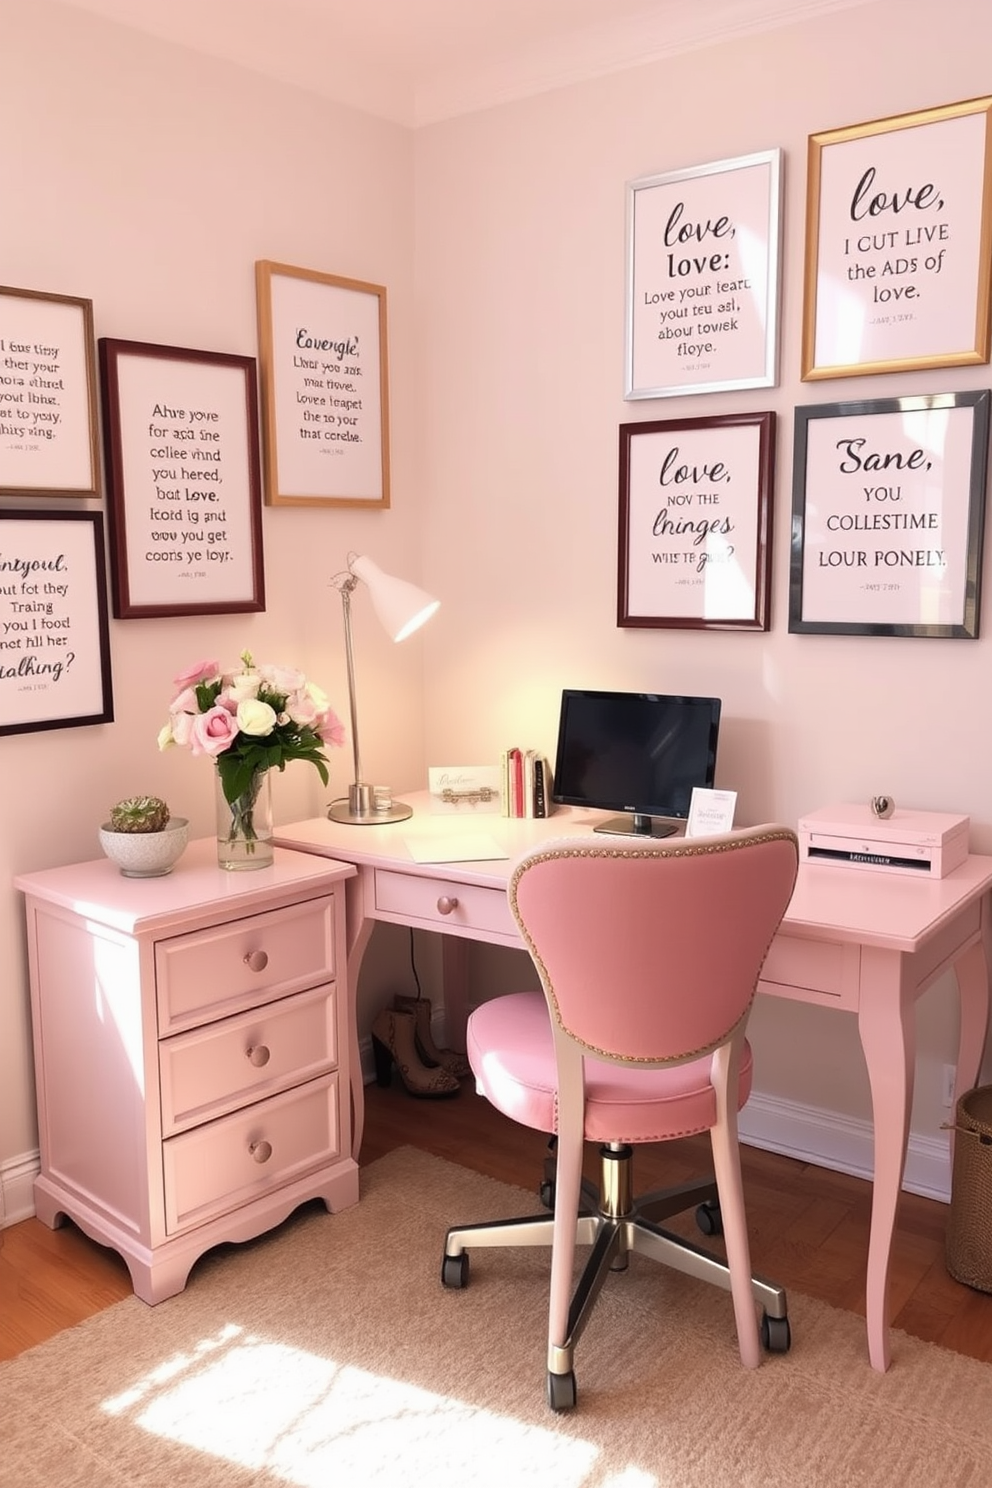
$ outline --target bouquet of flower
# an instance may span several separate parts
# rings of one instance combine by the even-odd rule
[[[323,691],[297,670],[281,666],[256,665],[250,652],[241,653],[242,670],[222,675],[215,661],[199,662],[174,680],[178,691],[169,706],[169,719],[158,735],[159,748],[188,747],[192,753],[214,759],[225,798],[236,814],[239,802],[248,804],[249,819],[240,823],[247,836],[251,836],[250,806],[264,772],[274,767],[282,771],[289,760],[306,760],[315,766],[323,784],[329,783],[325,747],[344,744],[344,728]]]

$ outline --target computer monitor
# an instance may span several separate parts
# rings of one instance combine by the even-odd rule
[[[594,831],[662,837],[677,831],[676,821],[687,818],[693,787],[714,787],[721,700],[716,698],[566,689],[562,697],[552,797],[557,803],[626,813],[597,825]]]

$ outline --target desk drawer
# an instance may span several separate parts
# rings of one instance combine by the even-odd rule
[[[337,1065],[336,1024],[336,989],[332,983],[267,1004],[255,1010],[202,1026],[162,1041],[159,1048],[163,1134],[168,1136],[203,1121],[211,1119],[318,1076]]]
[[[174,1234],[243,1205],[316,1169],[332,1164],[340,1155],[339,1087],[337,1074],[331,1073],[300,1087],[169,1139],[163,1145],[167,1234]]]
[[[860,947],[855,944],[812,940],[781,933],[775,937],[762,970],[758,991],[768,994],[856,1011],[858,1007],[860,972]]]
[[[167,1035],[333,979],[334,971],[333,926],[333,897],[323,897],[158,942],[155,951],[159,1035]]]
[[[384,918],[394,915],[404,924],[416,919],[426,927],[446,933],[496,935],[516,941],[520,938],[509,908],[505,889],[466,884],[439,878],[428,878],[390,870],[376,870],[375,875],[375,908]],[[446,914],[440,906],[445,900],[452,906]]]

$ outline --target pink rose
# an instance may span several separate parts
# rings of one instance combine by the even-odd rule
[[[219,669],[217,661],[201,661],[182,673],[173,680],[177,689],[194,688],[201,683],[216,680],[219,675]]]
[[[190,736],[190,747],[193,755],[201,755],[216,756],[230,746],[238,732],[237,720],[223,707],[215,706],[205,712],[197,715],[193,720]]]
[[[265,665],[259,668],[263,681],[277,692],[288,695],[300,690],[306,685],[306,679],[303,673],[297,669],[276,665]]]
[[[325,744],[339,747],[343,746],[345,739],[345,728],[338,716],[329,708],[318,717],[313,726],[314,730]]]
[[[313,699],[307,693],[299,693],[288,698],[286,706],[286,716],[298,726],[314,726],[324,710],[319,709]]]
[[[226,688],[219,693],[215,699],[215,706],[220,706],[233,715],[236,714],[239,704],[238,700],[230,688]]]
[[[182,712],[196,714],[199,710],[195,690],[191,687],[186,687],[172,701],[169,706],[170,713],[174,714]]]

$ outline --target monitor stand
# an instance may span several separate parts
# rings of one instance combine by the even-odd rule
[[[614,835],[637,836],[656,838],[664,838],[675,834],[678,830],[677,825],[662,819],[636,813],[632,815],[623,815],[610,818],[595,827],[594,832]]]

